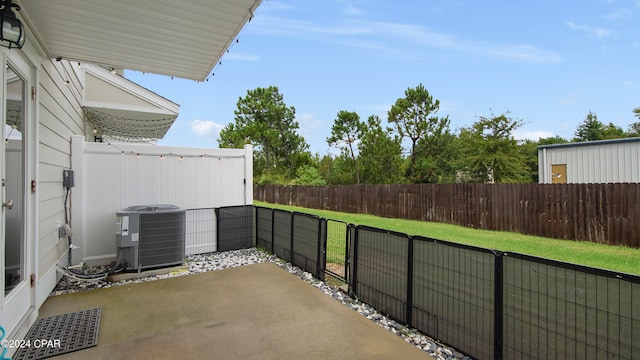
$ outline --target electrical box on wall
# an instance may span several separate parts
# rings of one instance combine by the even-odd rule
[[[66,188],[70,188],[74,186],[74,171],[70,169],[64,169],[63,172],[63,186]]]

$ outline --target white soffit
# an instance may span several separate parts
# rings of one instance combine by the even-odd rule
[[[34,37],[43,47],[49,57],[102,65],[110,67],[135,70],[202,81],[206,79],[243,27],[252,17],[261,0],[61,0],[22,0],[18,2],[22,9],[19,13],[26,21],[33,32],[27,33],[27,37]]]
[[[179,105],[123,77],[96,65],[84,64],[85,74],[85,94],[83,108],[87,120],[99,134],[114,137],[129,139],[159,139],[163,137],[178,116]]]

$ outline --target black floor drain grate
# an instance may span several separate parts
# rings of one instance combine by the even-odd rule
[[[32,359],[42,359],[59,355],[95,346],[97,346],[99,325],[101,313],[101,307],[87,310],[40,319],[34,324],[26,335],[24,344],[29,345],[22,348],[17,352],[13,358],[15,360]]]

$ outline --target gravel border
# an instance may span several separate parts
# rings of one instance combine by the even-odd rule
[[[345,305],[391,332],[401,337],[407,342],[413,345],[439,360],[452,360],[457,359],[470,360],[471,358],[449,347],[443,345],[416,330],[402,325],[378,312],[372,307],[349,296],[339,289],[315,278],[309,273],[273,255],[255,248],[249,248],[215,253],[192,255],[187,256],[185,260],[188,270],[176,270],[165,274],[115,282],[100,280],[89,282],[83,282],[69,277],[63,276],[49,296],[54,296],[99,288],[105,288],[181,276],[198,273],[219,270],[258,263],[271,262],[277,265]],[[105,267],[85,267],[84,273],[89,274],[106,271]]]

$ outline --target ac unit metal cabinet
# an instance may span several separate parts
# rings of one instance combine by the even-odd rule
[[[182,264],[184,259],[185,249],[185,221],[186,215],[185,210],[173,205],[162,204],[158,205],[149,205],[133,206],[116,213],[116,234],[117,262],[127,270],[140,270],[148,268]]]

